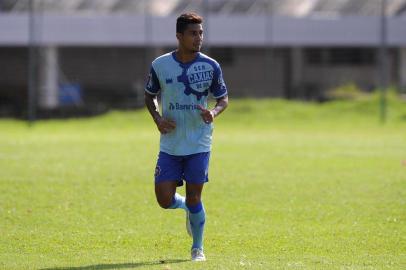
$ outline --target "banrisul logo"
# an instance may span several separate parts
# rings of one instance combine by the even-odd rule
[[[170,102],[169,105],[169,110],[184,110],[189,111],[194,110],[198,110],[199,108],[198,104],[186,104],[174,103]]]

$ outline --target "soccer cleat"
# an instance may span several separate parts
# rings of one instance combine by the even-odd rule
[[[189,236],[192,237],[192,231],[190,221],[189,213],[190,215],[190,213],[187,209],[186,211],[186,229]]]
[[[191,251],[191,257],[192,261],[206,261],[205,254],[204,256],[203,249],[199,248],[193,248]]]

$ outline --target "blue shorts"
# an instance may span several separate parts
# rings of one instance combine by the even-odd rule
[[[210,152],[205,152],[182,156],[171,155],[161,151],[159,154],[157,163],[155,171],[155,184],[164,181],[177,181],[179,186],[183,185],[183,180],[189,183],[195,183],[200,184],[208,182],[208,169],[210,154]]]

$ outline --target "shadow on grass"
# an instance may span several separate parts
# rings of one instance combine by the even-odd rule
[[[44,268],[38,270],[88,270],[92,269],[96,270],[113,269],[132,268],[136,268],[146,266],[170,264],[181,263],[190,261],[191,260],[179,259],[170,259],[166,260],[163,260],[147,262],[124,263],[112,264],[105,264],[89,265],[85,266],[67,267]]]

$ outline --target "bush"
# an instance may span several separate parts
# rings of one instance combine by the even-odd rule
[[[367,93],[353,83],[349,83],[332,89],[327,91],[326,94],[327,98],[329,99],[338,100],[336,99],[343,100],[355,100],[364,98],[368,96],[368,93]]]

